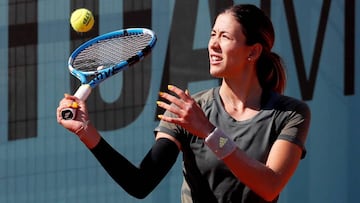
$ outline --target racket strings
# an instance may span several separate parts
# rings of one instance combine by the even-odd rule
[[[151,35],[144,33],[145,34],[130,35],[101,40],[85,49],[80,53],[77,56],[73,61],[72,67],[76,69],[85,72],[95,71],[102,67],[106,68],[109,67],[114,66],[135,56],[144,49],[148,46],[148,44],[152,37]]]

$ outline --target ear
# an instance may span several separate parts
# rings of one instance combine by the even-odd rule
[[[260,56],[262,52],[262,45],[259,43],[255,43],[255,44],[251,46],[251,49],[249,54],[249,58],[251,58],[251,59],[256,61]]]

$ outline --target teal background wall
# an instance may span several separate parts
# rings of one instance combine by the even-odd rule
[[[155,120],[157,94],[166,84],[171,83],[189,89],[191,93],[216,85],[217,81],[209,77],[206,47],[214,15],[219,8],[234,3],[251,3],[261,6],[269,12],[274,23],[276,38],[274,50],[282,56],[287,66],[288,82],[286,94],[306,101],[312,109],[312,121],[307,143],[308,153],[279,199],[281,203],[334,203],[357,202],[360,185],[360,147],[360,122],[358,117],[360,113],[359,54],[360,43],[357,37],[360,33],[360,4],[354,0],[252,1],[223,1],[145,0],[141,1],[125,0],[84,1],[76,0],[66,1],[44,0],[0,0],[0,192],[0,202],[15,203],[84,202],[180,202],[180,190],[182,179],[180,159],[157,188],[145,200],[138,200],[126,194],[107,174],[77,137],[58,125],[55,118],[56,108],[64,93],[73,93],[78,85],[67,69],[67,58],[77,45],[96,35],[125,27],[149,27],[157,33],[158,42],[152,55],[141,64],[120,74],[101,85],[89,98],[91,119],[100,130],[105,139],[137,165],[154,141],[153,130],[159,121]],[[71,11],[80,6],[92,9],[96,17],[96,25],[90,33],[80,35],[71,30],[69,20]],[[306,73],[301,76],[301,69]]]

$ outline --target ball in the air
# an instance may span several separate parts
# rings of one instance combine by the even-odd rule
[[[94,24],[94,19],[93,15],[91,11],[85,8],[79,8],[72,12],[70,19],[70,23],[73,29],[77,32],[87,32],[92,29],[92,28]]]

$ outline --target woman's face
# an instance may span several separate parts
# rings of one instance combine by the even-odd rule
[[[218,16],[211,32],[211,36],[208,45],[209,58],[210,66],[210,74],[215,77],[222,78],[239,77],[244,70],[249,64],[248,58],[250,55],[251,46],[246,46],[246,39],[244,33],[243,35],[242,27],[240,24],[231,13],[223,13]]]

